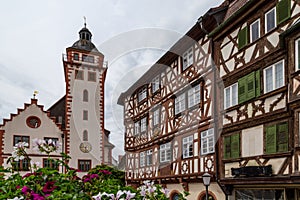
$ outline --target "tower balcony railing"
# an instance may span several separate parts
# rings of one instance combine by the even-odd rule
[[[88,65],[97,66],[102,65],[103,68],[107,68],[108,66],[108,62],[106,61],[100,61],[97,56],[89,55],[85,55],[81,56],[77,55],[72,55],[62,54],[62,57],[63,61],[73,63],[85,65],[88,64]]]

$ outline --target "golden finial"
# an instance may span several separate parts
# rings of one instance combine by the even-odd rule
[[[33,93],[33,99],[35,99],[37,94],[38,94],[38,91],[35,90]]]

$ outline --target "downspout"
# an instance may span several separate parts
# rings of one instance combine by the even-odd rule
[[[228,196],[226,191],[224,190],[224,186],[220,183],[219,178],[219,140],[218,136],[219,120],[219,116],[217,107],[218,105],[216,99],[218,99],[217,94],[217,67],[215,64],[214,59],[214,53],[215,55],[213,41],[212,37],[209,37],[209,36],[209,32],[204,28],[203,23],[203,16],[201,16],[197,21],[200,26],[201,29],[209,39],[209,47],[211,50],[211,65],[213,73],[213,94],[212,98],[213,104],[213,110],[214,130],[214,136],[216,140],[215,149],[215,161],[216,165],[215,178],[217,183],[222,190],[225,195],[225,199],[228,200]]]

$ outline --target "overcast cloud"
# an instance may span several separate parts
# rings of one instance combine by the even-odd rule
[[[9,117],[10,113],[16,113],[17,108],[23,108],[23,103],[29,103],[34,90],[39,91],[38,97],[39,103],[47,109],[65,94],[65,86],[62,59],[62,53],[78,39],[78,32],[83,26],[83,16],[87,17],[87,26],[93,35],[92,41],[103,54],[108,62],[108,70],[105,91],[105,118],[106,129],[111,130],[111,142],[116,146],[113,153],[115,158],[123,152],[123,146],[124,130],[122,124],[122,107],[117,105],[117,97],[140,77],[162,54],[196,23],[197,19],[207,11],[210,7],[214,7],[220,4],[222,0],[191,0],[187,1],[175,0],[153,0],[149,1],[143,0],[88,0],[84,1],[74,0],[52,0],[44,1],[32,0],[24,1],[10,0],[2,3],[0,9],[0,92],[0,120]]]

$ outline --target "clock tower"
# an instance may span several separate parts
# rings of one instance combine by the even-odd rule
[[[83,172],[99,164],[105,163],[105,149],[104,151],[106,136],[104,126],[104,85],[107,68],[106,63],[104,63],[104,55],[98,51],[94,44],[92,42],[92,34],[87,27],[85,23],[83,28],[79,32],[79,40],[75,42],[72,46],[66,49],[66,54],[63,58],[66,88],[65,106],[66,142],[66,153],[72,157],[69,163],[69,165]]]

